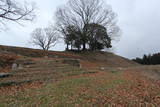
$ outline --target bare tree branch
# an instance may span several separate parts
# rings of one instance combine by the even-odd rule
[[[0,27],[3,28],[5,24],[9,21],[12,21],[18,23],[20,23],[20,21],[32,21],[35,17],[34,10],[35,12],[35,3],[26,3],[28,2],[20,3],[13,0],[0,0]]]
[[[58,41],[59,37],[57,35],[54,29],[50,27],[43,29],[42,28],[38,28],[33,31],[31,35],[31,43],[34,45],[38,46],[44,50],[44,51],[48,51],[50,48],[55,46]]]

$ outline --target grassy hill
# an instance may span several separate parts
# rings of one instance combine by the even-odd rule
[[[72,58],[79,59],[91,62],[97,63],[97,64],[99,63],[103,65],[104,66],[109,67],[107,66],[112,67],[118,66],[120,67],[124,67],[138,65],[138,64],[128,59],[124,58],[120,56],[118,56],[112,53],[106,52],[83,52],[79,53],[69,52],[63,52],[53,51],[49,51],[44,53],[44,51],[39,49],[34,49],[18,47],[4,46],[0,45],[0,51],[1,53],[4,52],[15,54],[20,55],[18,56],[23,56],[36,58],[40,58],[40,57],[42,58],[47,55],[50,58]]]
[[[8,61],[14,63],[19,62],[23,63],[27,61],[27,65],[22,68],[15,71],[11,70],[11,64],[7,65],[1,69],[1,72],[7,72],[11,73],[11,76],[0,78],[0,107],[20,106],[27,107],[35,106],[42,107],[80,107],[158,107],[160,103],[160,92],[159,94],[160,86],[159,76],[160,66],[143,66],[115,54],[106,52],[84,52],[80,53],[68,52],[60,52],[50,51],[45,53],[41,50],[32,49],[26,48],[13,47],[5,46],[0,46],[0,52],[1,56],[7,55],[4,57],[0,57],[0,62],[7,63]],[[47,55],[49,57],[43,57]],[[8,59],[4,60],[1,59]]]

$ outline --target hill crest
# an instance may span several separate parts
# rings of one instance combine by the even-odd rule
[[[48,56],[50,58],[66,58],[81,59],[83,63],[85,60],[85,62],[88,61],[88,63],[91,63],[95,65],[106,67],[127,67],[140,65],[128,59],[114,54],[109,52],[80,52],[82,53],[68,52],[64,51],[64,52],[53,51],[49,51],[44,53],[44,51],[39,49],[35,49],[19,47],[7,46],[0,45],[0,53],[10,53],[15,54],[19,56],[28,57],[39,58],[37,57],[44,58],[44,56]]]

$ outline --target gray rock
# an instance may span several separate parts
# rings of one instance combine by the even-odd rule
[[[103,67],[101,67],[100,70],[105,70],[105,68]]]
[[[26,65],[26,68],[30,68],[30,65]]]
[[[13,75],[10,73],[0,73],[0,78],[2,78],[7,77]]]
[[[0,70],[2,70],[3,69],[0,65]]]
[[[48,57],[49,56],[45,56],[43,57],[47,59]]]
[[[36,63],[33,61],[33,60],[25,58],[21,59],[19,59],[15,61],[15,62],[12,66],[12,71],[21,70],[25,68],[29,68],[30,66],[31,65]]]
[[[19,64],[18,66],[18,70],[20,70],[24,69],[24,68],[23,64]]]
[[[60,57],[55,55],[54,58],[58,58]]]
[[[30,65],[36,63],[34,61],[30,59],[24,59],[26,58],[22,59],[19,59],[15,61],[15,63],[25,65]]]
[[[64,58],[63,63],[69,64],[73,66],[77,66],[77,67],[81,68],[80,60],[78,59],[65,59]]]
[[[12,66],[12,71],[18,70],[18,65],[15,63],[13,63]]]
[[[119,67],[118,70],[123,70],[123,68]]]

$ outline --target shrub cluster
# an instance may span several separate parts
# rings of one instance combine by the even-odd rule
[[[132,60],[134,61],[141,64],[148,65],[156,65],[160,64],[160,53],[155,53],[157,54],[149,55],[151,54],[147,55],[144,55],[143,58],[138,58]]]

